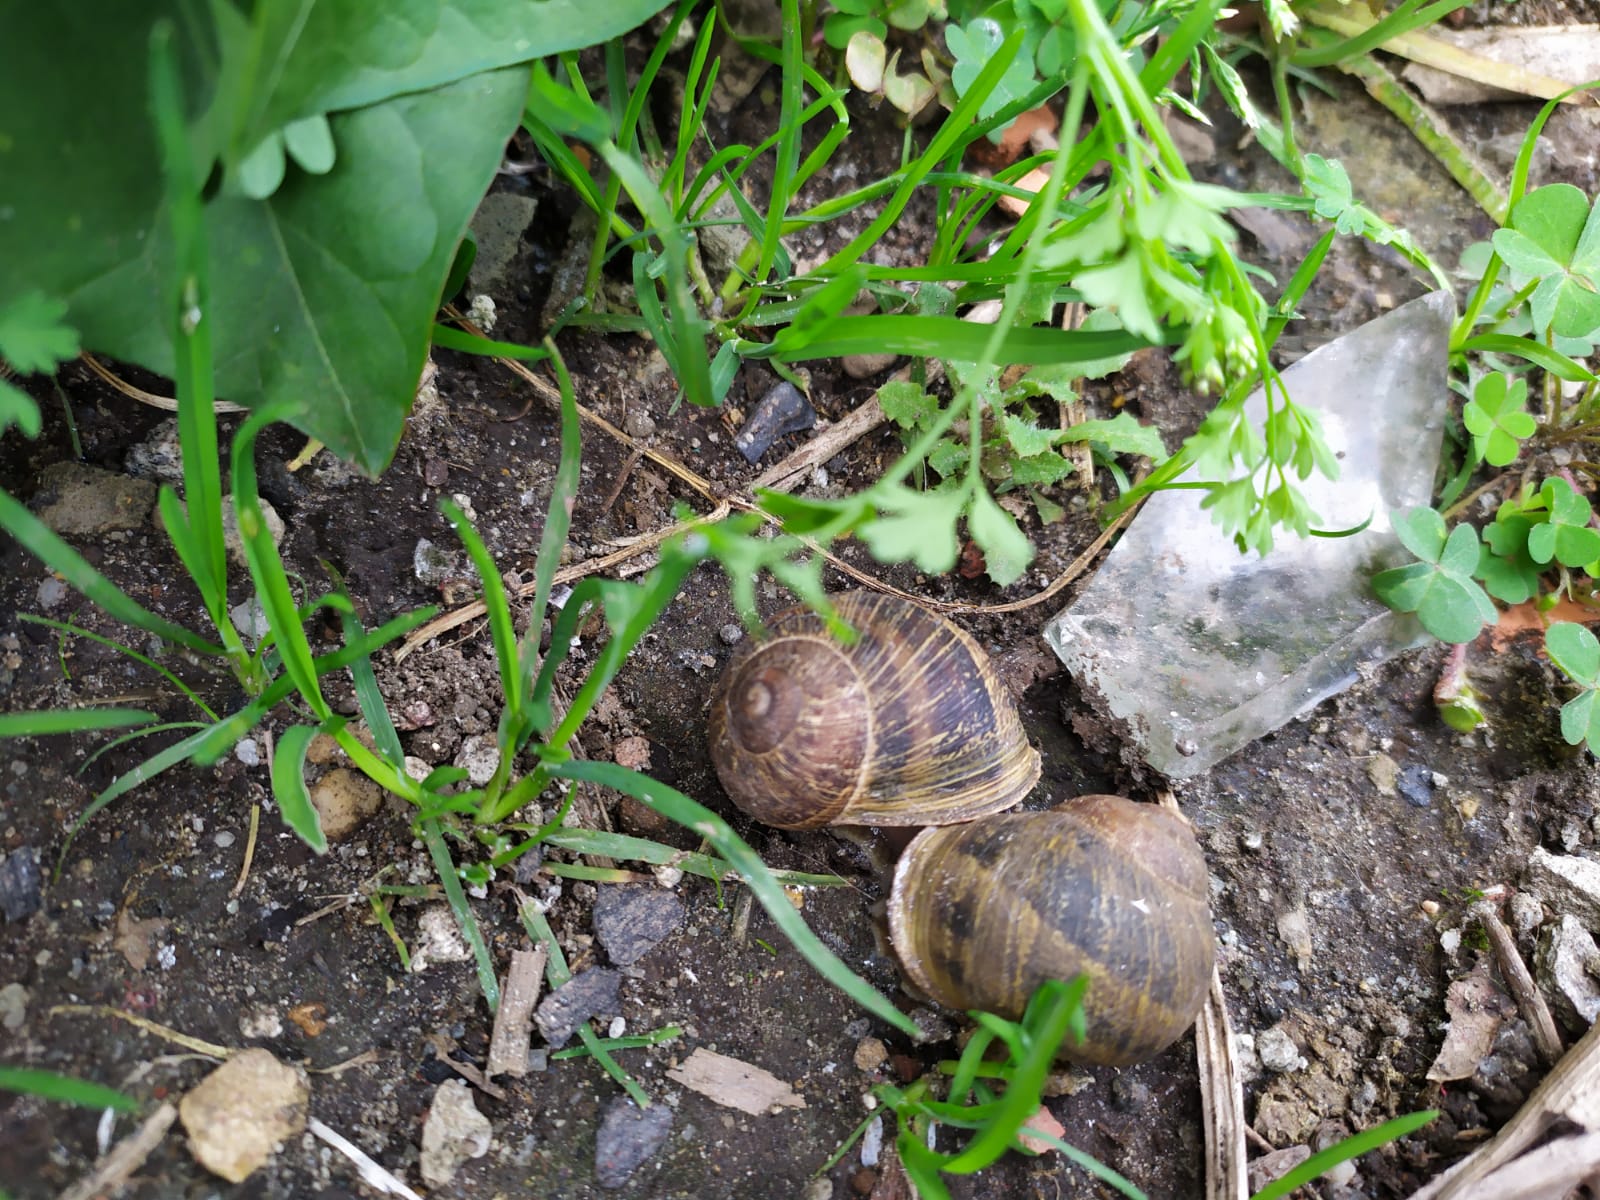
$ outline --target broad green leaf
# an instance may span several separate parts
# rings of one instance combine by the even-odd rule
[[[1414,508],[1397,515],[1393,522],[1395,533],[1405,548],[1424,562],[1437,562],[1447,539],[1447,531],[1442,516],[1431,508]]]
[[[206,207],[212,274],[212,307],[218,394],[256,408],[287,398],[309,404],[295,425],[373,474],[385,467],[398,440],[427,353],[433,313],[457,243],[498,162],[501,149],[521,107],[527,73],[515,68],[337,116],[331,122],[341,153],[327,176],[293,175],[266,201],[221,196]],[[146,302],[162,271],[164,239],[154,238],[139,260],[72,293],[72,309],[89,346],[163,373],[172,372],[171,340],[159,306]]]
[[[1010,413],[1003,413],[1002,422],[1006,441],[1017,456],[1025,458],[1042,454],[1052,448],[1060,435],[1060,431],[1037,426]]]
[[[1528,554],[1538,563],[1548,563],[1553,560],[1567,567],[1581,567],[1600,557],[1600,532],[1590,527],[1591,506],[1587,500],[1576,494],[1563,478],[1555,477],[1546,480],[1540,492],[1549,511],[1549,521],[1533,526],[1528,534]]]
[[[1560,336],[1581,338],[1600,330],[1600,296],[1594,275],[1600,270],[1600,207],[1592,209],[1584,192],[1570,184],[1552,184],[1529,193],[1512,210],[1509,227],[1495,232],[1492,244],[1513,272],[1525,279],[1539,281],[1529,300],[1535,330],[1550,330]]]
[[[1013,519],[980,485],[975,491],[967,514],[968,526],[974,541],[984,551],[987,574],[998,584],[1005,587],[1020,578],[1033,558],[1035,549]]]

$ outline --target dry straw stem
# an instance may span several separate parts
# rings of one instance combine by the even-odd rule
[[[553,580],[557,587],[618,566],[622,575],[638,572],[626,569],[632,560],[652,551],[671,538],[702,525],[715,524],[735,510],[758,513],[775,525],[778,521],[763,511],[754,497],[756,489],[790,491],[819,466],[883,424],[885,419],[875,396],[750,482],[746,495],[726,497],[699,474],[669,454],[643,444],[582,404],[576,405],[580,418],[671,474],[715,506],[710,513],[660,528],[609,554],[559,569]],[[1021,612],[1052,598],[1078,578],[1138,510],[1134,505],[1109,526],[1048,587],[1024,599],[998,604],[978,604],[931,600],[903,591],[848,563],[807,539],[805,543],[842,573],[872,590],[894,595],[946,614]],[[447,612],[413,631],[395,652],[397,663],[434,638],[486,614],[484,602],[476,600]],[[501,358],[495,360],[529,384],[535,395],[513,420],[525,415],[537,398],[558,409],[562,400],[555,386],[519,361]],[[466,332],[483,337],[481,331],[453,309],[447,310]],[[533,582],[516,589],[516,598],[525,599],[534,594]],[[909,368],[894,377],[909,378]]]
[[[1206,1200],[1246,1200],[1248,1193],[1245,1135],[1248,1128],[1243,1105],[1242,1070],[1236,1052],[1233,1031],[1220,978],[1220,969],[1214,966],[1209,993],[1195,1028],[1197,1065],[1201,1093],[1205,1138]],[[1161,806],[1182,815],[1173,792],[1163,789],[1156,798]]]
[[[140,1125],[136,1130],[110,1150],[84,1178],[61,1194],[58,1200],[92,1200],[96,1197],[116,1195],[139,1170],[163,1139],[177,1116],[177,1107],[164,1101]]]
[[[1596,1023],[1554,1068],[1519,1111],[1496,1136],[1468,1158],[1414,1193],[1409,1200],[1540,1200],[1564,1196],[1573,1187],[1600,1174],[1600,1023]],[[1574,1125],[1579,1132],[1557,1139],[1529,1153],[1523,1153],[1559,1125]]]

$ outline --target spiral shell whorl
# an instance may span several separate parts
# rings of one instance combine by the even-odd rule
[[[789,829],[833,823],[915,825],[966,820],[1016,805],[1036,783],[1041,765],[981,648],[961,629],[905,601],[858,591],[833,597],[837,612],[860,636],[850,646],[834,642],[821,618],[805,610],[792,610],[772,621],[770,638],[746,648],[731,661],[713,698],[710,721],[711,755],[725,788],[740,807],[762,821]]]

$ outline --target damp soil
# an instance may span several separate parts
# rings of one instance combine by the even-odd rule
[[[1470,897],[1494,884],[1520,885],[1532,849],[1596,855],[1596,768],[1558,734],[1559,681],[1532,641],[1471,651],[1491,723],[1470,736],[1444,727],[1430,699],[1443,651],[1413,651],[1175,792],[1207,855],[1223,985],[1244,1052],[1254,1150],[1327,1142],[1395,1115],[1439,1107],[1435,1124],[1313,1190],[1325,1197],[1403,1197],[1497,1129],[1542,1075],[1523,1026],[1511,1019],[1477,1077],[1443,1086],[1425,1077],[1443,1036],[1446,988],[1484,956],[1465,916]],[[363,892],[375,880],[426,887],[435,875],[403,805],[390,801],[320,858],[285,831],[272,805],[260,733],[212,769],[177,769],[117,800],[67,839],[92,797],[162,739],[104,749],[105,737],[8,743],[0,771],[0,854],[37,860],[45,877],[38,911],[0,924],[1,1061],[102,1081],[149,1100],[183,1094],[212,1064],[113,1010],[227,1047],[260,1046],[311,1071],[311,1113],[415,1185],[421,1125],[439,1085],[484,1062],[491,1022],[468,961],[406,973]],[[738,890],[684,877],[682,925],[621,974],[620,1009],[629,1034],[676,1024],[681,1038],[618,1059],[673,1120],[667,1140],[615,1191],[595,1182],[596,1130],[620,1088],[588,1059],[554,1061],[475,1100],[493,1125],[492,1145],[432,1196],[844,1199],[872,1193],[879,1176],[855,1148],[823,1167],[869,1111],[873,1085],[911,1080],[954,1049],[949,1040],[916,1047],[863,1015],[810,970],[757,907],[740,930]],[[503,570],[529,573],[557,460],[555,416],[499,365],[438,353],[436,391],[423,396],[390,470],[373,482],[322,456],[291,470],[300,439],[279,428],[260,443],[261,489],[285,521],[284,557],[311,588],[338,570],[368,625],[426,604],[460,604],[472,583],[436,501],[463,498]],[[707,693],[740,636],[723,577],[696,570],[578,737],[592,759],[648,751],[648,771],[726,815],[772,867],[841,874],[849,886],[796,893],[805,918],[826,944],[909,1010],[874,924],[885,890],[881,852],[830,832],[783,833],[753,825],[726,802],[703,747]],[[1163,1200],[1200,1195],[1203,1140],[1192,1036],[1148,1064],[1063,1072],[1048,1103],[1070,1140]],[[0,542],[0,685],[6,710],[120,701],[181,721],[194,716],[142,666],[104,645],[21,620],[44,614],[114,638],[126,635],[7,540]],[[776,380],[758,364],[743,368],[721,413],[678,405],[662,358],[640,337],[571,334],[560,341],[583,403],[735,494],[757,473],[732,446],[738,419]],[[1072,591],[1016,613],[959,617],[998,662],[1045,767],[1029,808],[1104,789],[1150,795],[1104,743],[1096,714],[1046,652],[1039,632]],[[1430,250],[1448,263],[1489,224],[1364,97],[1345,88],[1336,101],[1313,99],[1301,131],[1308,147],[1345,159],[1357,188],[1398,224],[1427,210]],[[472,622],[376,667],[409,754],[444,765],[494,728],[500,699],[488,632]],[[37,505],[50,499],[52,463],[146,471],[165,418],[74,368],[41,395],[49,421],[41,439],[0,445],[0,484]],[[671,523],[675,504],[704,505],[667,473],[590,430],[568,558],[583,563]],[[175,1128],[131,1179],[128,1197],[368,1195],[348,1162],[308,1135],[296,1136],[246,1183],[228,1186],[196,1165]],[[11,1096],[0,1098],[0,1184],[17,1198],[55,1196],[94,1164],[100,1114]],[[1341,241],[1283,347],[1291,358],[1423,290],[1388,251]],[[535,339],[568,246],[573,205],[534,175],[506,175],[496,186],[536,201],[499,293],[500,337]],[[154,517],[133,497],[131,518],[72,539],[93,564],[147,607],[199,628],[196,602]],[[1031,529],[1040,558],[1015,587],[876,568],[853,543],[838,548],[844,560],[923,597],[983,604],[1025,598],[1057,576],[1098,532],[1090,494],[1063,486],[1064,521]],[[1131,411],[1175,446],[1205,412],[1164,359],[1146,355],[1089,393],[1091,416]],[[804,1106],[753,1117],[684,1088],[666,1073],[700,1047],[762,1067],[796,1089]],[[1111,1193],[1059,1158],[1012,1158],[951,1186],[957,1197],[1091,1197]],[[542,875],[529,864],[514,882],[551,903],[550,920],[575,967],[606,964],[590,920],[598,885]],[[1195,173],[1243,189],[1286,189],[1288,179],[1221,117],[1196,150]],[[875,432],[832,461],[802,490],[832,496],[867,487],[901,448],[893,432]],[[902,134],[864,108],[839,164],[861,180],[894,168]],[[1311,239],[1310,227],[1283,215],[1244,236],[1245,255],[1285,279]],[[505,874],[472,902],[499,964],[525,943]],[[818,415],[836,421],[871,390],[826,362],[809,371]],[[607,794],[595,816],[622,831],[695,844]],[[228,681],[181,657],[172,667],[220,712],[241,702]],[[917,212],[878,256],[915,262],[929,214]],[[395,902],[394,928],[414,948],[431,896]],[[1511,104],[1460,118],[1520,131],[1535,110]],[[792,250],[804,260],[852,229],[803,233]],[[1297,1053],[1267,1069],[1252,1047],[1285,1035]],[[423,539],[446,552],[423,582],[416,549]],[[765,582],[757,593],[768,616],[788,599]],[[332,682],[334,706],[355,712],[348,683]],[[248,872],[241,873],[254,810],[261,822]],[[798,433],[770,450],[767,465],[805,440]],[[1549,159],[1539,170],[1594,188]],[[1418,191],[1393,191],[1400,163]]]

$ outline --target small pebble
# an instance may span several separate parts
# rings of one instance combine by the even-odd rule
[[[1275,1073],[1287,1073],[1300,1067],[1303,1061],[1298,1048],[1286,1032],[1278,1025],[1261,1032],[1256,1039],[1256,1049],[1263,1067]]]
[[[863,1167],[876,1167],[880,1161],[884,1137],[884,1130],[882,1118],[877,1116],[867,1125],[862,1138],[860,1153],[860,1159]]]
[[[734,440],[735,446],[749,463],[757,462],[779,437],[811,428],[816,420],[815,411],[802,393],[787,381],[782,381],[769,390],[756,405]]]
[[[225,849],[232,846],[236,839],[236,835],[228,831],[223,831],[216,834],[213,839],[215,845],[219,848]]]
[[[884,1043],[876,1037],[864,1037],[857,1044],[854,1054],[854,1063],[857,1069],[865,1073],[873,1073],[888,1060],[888,1052]]]
[[[673,1111],[665,1103],[656,1103],[641,1111],[627,1096],[618,1096],[609,1105],[601,1122],[596,1138],[595,1179],[601,1188],[620,1189],[633,1173],[657,1151],[669,1135],[673,1120]]]
[[[592,918],[596,935],[616,966],[629,966],[641,959],[660,942],[681,927],[684,915],[683,904],[674,893],[652,886],[625,885],[604,885],[598,888]]]
[[[246,738],[241,740],[235,745],[234,752],[235,758],[244,765],[254,767],[261,763],[260,746],[253,738]]]
[[[61,580],[53,576],[49,576],[40,582],[37,593],[38,602],[41,608],[47,611],[56,607],[65,599],[68,590],[66,584]]]
[[[729,623],[722,626],[719,631],[719,638],[725,645],[732,646],[737,644],[744,638],[744,631],[742,626],[736,623]]]

